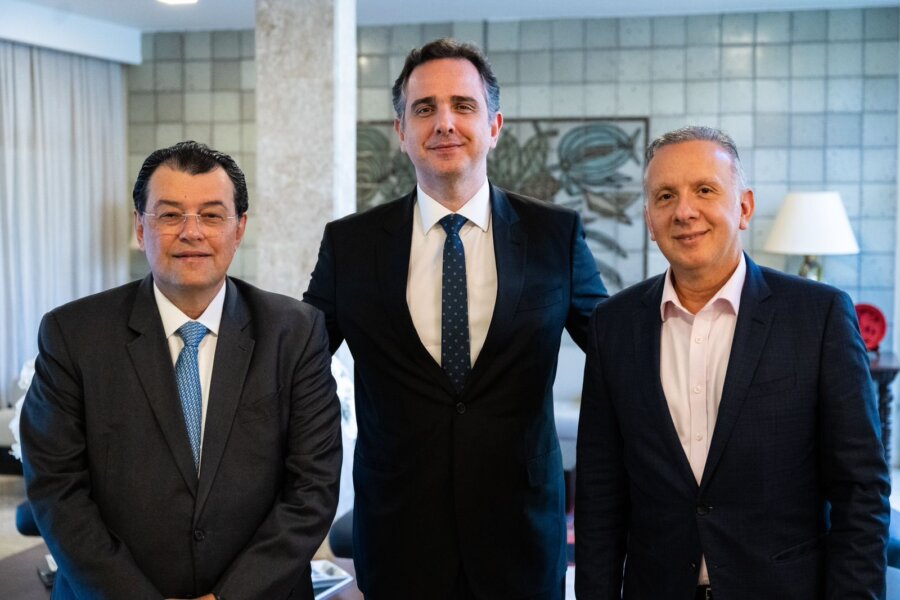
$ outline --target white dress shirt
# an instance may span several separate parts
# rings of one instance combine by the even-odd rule
[[[198,363],[202,397],[201,430],[201,463],[202,461],[202,441],[204,436],[210,385],[218,334],[223,310],[226,287],[223,283],[221,288],[204,312],[195,320],[203,324],[209,330],[198,346]],[[165,296],[154,282],[154,294],[167,340],[172,361],[174,366],[184,345],[183,338],[176,332],[182,325],[192,319],[186,315]]]
[[[701,480],[715,426],[727,369],[746,272],[746,262],[742,253],[739,265],[729,279],[696,315],[690,313],[679,300],[672,282],[671,268],[667,271],[660,309],[662,321],[660,355],[660,378],[673,423],[698,485]],[[699,584],[708,584],[709,580],[705,557],[701,563]]]
[[[428,195],[418,186],[413,222],[410,258],[407,287],[407,302],[414,326],[424,346],[437,363],[441,364],[441,314],[443,250],[446,234],[439,220],[452,212]],[[459,231],[465,253],[470,344],[470,361],[474,364],[484,344],[495,306],[497,291],[497,275],[492,232],[489,184],[486,179],[481,188],[457,213],[468,220]]]

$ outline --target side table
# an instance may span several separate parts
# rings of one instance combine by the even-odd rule
[[[890,386],[900,369],[900,358],[892,352],[869,353],[871,375],[877,387],[878,395],[878,406],[882,429],[882,441],[884,446],[885,458],[890,468],[891,422],[891,412],[893,397]]]

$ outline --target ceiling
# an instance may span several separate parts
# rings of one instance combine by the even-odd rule
[[[357,20],[360,25],[465,21],[594,17],[614,17],[683,14],[829,9],[881,6],[896,6],[898,0],[692,0],[678,4],[670,0],[559,0],[552,2],[545,0],[456,0],[452,2],[413,0],[357,0]],[[167,31],[245,29],[253,28],[255,21],[255,0],[199,0],[199,4],[186,6],[167,6],[153,0],[23,0],[23,1],[147,31]]]

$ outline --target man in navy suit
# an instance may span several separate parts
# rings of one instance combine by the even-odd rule
[[[394,87],[395,125],[402,147],[415,167],[418,186],[403,198],[327,225],[306,300],[325,312],[333,352],[345,339],[355,360],[356,400],[359,431],[354,460],[354,559],[360,587],[369,599],[561,599],[566,565],[563,471],[553,412],[552,388],[563,327],[583,346],[589,314],[606,294],[575,212],[502,190],[487,181],[487,153],[496,143],[502,126],[497,81],[483,55],[475,47],[450,40],[438,40],[411,52]]]
[[[246,230],[248,199],[244,175],[231,157],[192,141],[155,151],[144,162],[134,187],[134,223],[138,241],[147,256],[151,274],[141,280],[67,304],[48,313],[41,324],[35,376],[23,406],[21,431],[27,492],[39,529],[59,566],[52,596],[54,600],[98,600],[184,598],[215,600],[313,598],[309,563],[332,522],[337,503],[341,457],[340,417],[323,315],[295,299],[267,292],[225,274]]]
[[[666,273],[627,289],[598,308],[592,320],[578,438],[576,514],[576,589],[579,599],[758,599],[880,598],[884,597],[889,484],[866,353],[849,296],[833,288],[757,266],[742,250],[740,232],[747,229],[754,210],[753,191],[746,185],[734,142],[718,129],[691,127],[664,134],[648,147],[645,166],[645,214],[649,232],[670,264]]]

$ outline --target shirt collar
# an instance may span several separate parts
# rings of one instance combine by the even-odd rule
[[[726,307],[730,307],[734,315],[738,314],[741,296],[746,276],[746,264],[745,255],[741,253],[740,262],[732,275],[726,282],[706,304],[701,311],[705,310],[709,307],[719,305],[723,311]],[[672,281],[671,266],[666,270],[664,288],[660,305],[661,320],[664,321],[670,316],[669,307],[690,314],[683,306],[678,297]]]
[[[457,213],[465,218],[486,232],[489,226],[491,213],[490,204],[490,188],[487,178],[484,183],[474,196],[467,201]],[[426,193],[421,187],[417,185],[417,202],[419,209],[420,222],[424,236],[445,216],[453,213]]]
[[[154,282],[154,294],[167,340],[185,323],[192,320],[186,315],[164,295]],[[202,314],[195,320],[203,324],[213,334],[217,337],[224,305],[225,292],[227,285],[223,284],[219,291]]]

